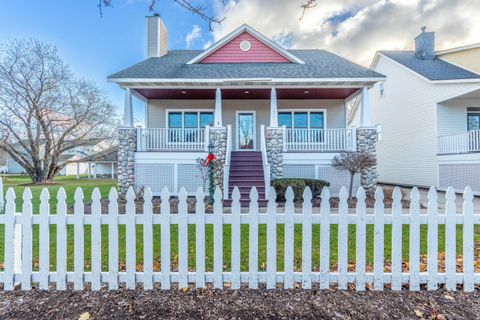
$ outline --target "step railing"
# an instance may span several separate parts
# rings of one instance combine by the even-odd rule
[[[286,151],[306,151],[329,152],[355,151],[356,141],[356,137],[353,129],[304,129],[288,128],[284,131],[285,133]]]
[[[203,151],[208,140],[206,137],[207,130],[203,128],[139,128],[137,132],[137,151]]]
[[[480,152],[480,130],[473,130],[467,132],[455,134],[438,136],[437,138],[438,154],[455,154],[459,153]]]
[[[260,145],[261,149],[262,159],[264,178],[265,188],[265,192],[269,189],[270,185],[271,172],[270,165],[268,161],[266,141],[265,134],[265,125],[261,125],[260,135]]]
[[[226,149],[225,162],[223,172],[223,189],[224,199],[228,199],[229,197],[229,182],[230,166],[232,147],[232,130],[231,125],[227,125],[227,142]]]

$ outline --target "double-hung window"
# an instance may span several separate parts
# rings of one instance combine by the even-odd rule
[[[311,142],[316,143],[324,141],[324,133],[323,129],[325,128],[325,111],[304,111],[300,110],[298,111],[280,111],[278,115],[278,120],[279,126],[284,126],[292,130],[287,130],[287,139],[292,142]]]
[[[167,122],[169,135],[169,142],[198,142],[200,133],[199,129],[203,129],[208,125],[213,125],[213,112],[207,111],[169,111],[167,117]]]

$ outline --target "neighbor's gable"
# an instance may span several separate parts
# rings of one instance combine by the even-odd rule
[[[289,63],[291,61],[274,50],[247,32],[243,32],[206,57],[199,61],[199,63],[277,63]],[[250,45],[249,50],[241,50],[241,44],[243,41],[247,41]]]

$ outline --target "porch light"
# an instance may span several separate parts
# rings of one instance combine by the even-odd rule
[[[307,90],[303,92],[306,94],[309,94],[309,91]]]
[[[182,94],[186,94],[188,92],[185,91],[181,91]]]
[[[248,91],[243,92],[246,94],[247,94],[250,92]]]
[[[212,154],[213,153],[214,145],[210,142],[208,146],[208,150],[209,154]]]

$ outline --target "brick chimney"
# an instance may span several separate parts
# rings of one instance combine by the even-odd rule
[[[415,55],[418,59],[427,60],[431,60],[435,59],[435,32],[426,32],[426,27],[421,28],[422,32],[415,38]]]
[[[167,30],[161,19],[159,14],[157,12],[152,16],[146,16],[147,47],[147,58],[156,57],[161,57],[167,53]]]

